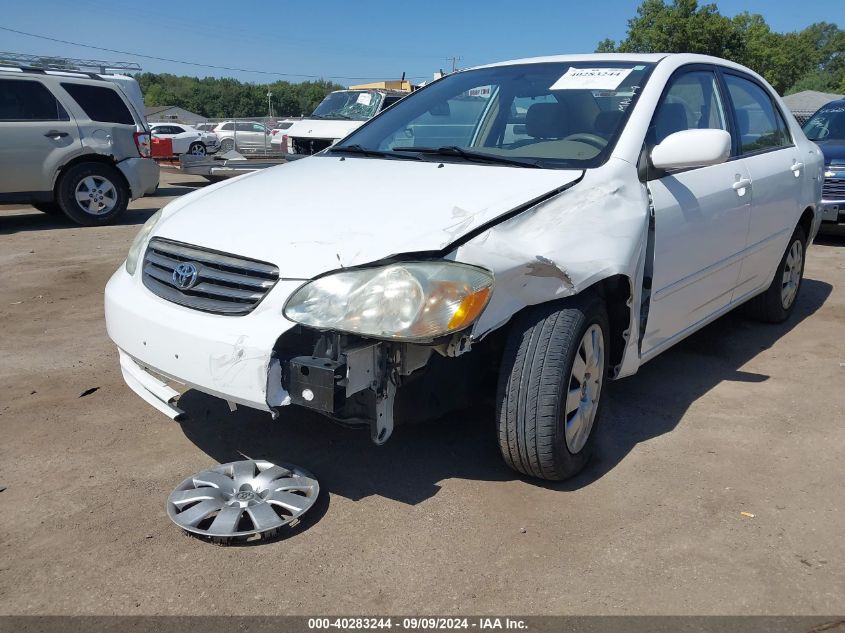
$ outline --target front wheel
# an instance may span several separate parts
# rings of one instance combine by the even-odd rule
[[[768,289],[763,293],[753,298],[743,306],[743,312],[751,318],[768,323],[779,323],[784,321],[789,317],[793,310],[798,297],[803,277],[805,258],[806,244],[807,240],[802,227],[797,226],[779,263],[772,282]]]
[[[220,152],[226,152],[235,149],[235,141],[231,138],[224,138],[220,144]]]
[[[564,302],[528,308],[512,324],[502,362],[497,399],[497,428],[500,447],[504,460],[515,470],[526,475],[557,481],[572,477],[582,470],[590,458],[600,414],[602,390],[608,363],[608,320],[603,302],[596,296],[574,297]]]

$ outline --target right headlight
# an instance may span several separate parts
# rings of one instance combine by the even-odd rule
[[[492,290],[494,276],[489,271],[473,266],[447,261],[398,263],[381,267],[338,272],[311,281],[294,292],[285,305],[284,314],[289,320],[318,329],[342,331],[378,338],[408,341],[431,340],[464,329],[476,320],[487,304]]]
[[[132,243],[128,252],[125,264],[126,270],[130,275],[134,275],[144,244],[161,217],[162,210],[159,210],[147,220],[137,234]]]

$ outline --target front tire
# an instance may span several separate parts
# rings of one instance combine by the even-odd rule
[[[759,321],[771,323],[779,323],[785,321],[791,314],[797,301],[803,277],[807,239],[802,226],[797,226],[781,259],[772,282],[766,291],[747,302],[743,307],[744,315]]]
[[[103,163],[81,163],[71,167],[62,175],[57,188],[57,200],[64,214],[78,224],[88,226],[104,225],[114,223],[126,209],[129,201],[129,190],[117,169]]]
[[[497,430],[502,457],[511,468],[526,475],[556,481],[571,478],[583,469],[590,459],[601,411],[601,398],[609,355],[608,319],[604,305],[598,296],[574,297],[564,302],[530,308],[520,314],[511,327],[502,363],[497,398]]]

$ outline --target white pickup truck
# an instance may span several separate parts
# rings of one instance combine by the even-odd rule
[[[337,90],[326,96],[309,117],[296,122],[283,133],[281,146],[284,153],[291,155],[310,155],[325,149],[348,135],[373,117],[409,94],[409,92],[377,89]]]

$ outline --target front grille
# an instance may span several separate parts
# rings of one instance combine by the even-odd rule
[[[275,284],[279,277],[278,268],[271,264],[157,238],[152,238],[145,253],[142,278],[145,286],[156,295],[174,303],[199,310],[223,315],[238,316],[250,313]],[[174,278],[174,270],[182,263],[193,264],[197,271],[195,282],[187,288],[179,288]]]
[[[822,188],[822,198],[827,201],[837,201],[841,200],[845,201],[845,179],[841,178],[831,178],[829,177],[824,180]]]
[[[302,154],[311,155],[329,147],[332,143],[332,140],[328,139],[316,139],[292,137],[292,141],[295,154]]]

